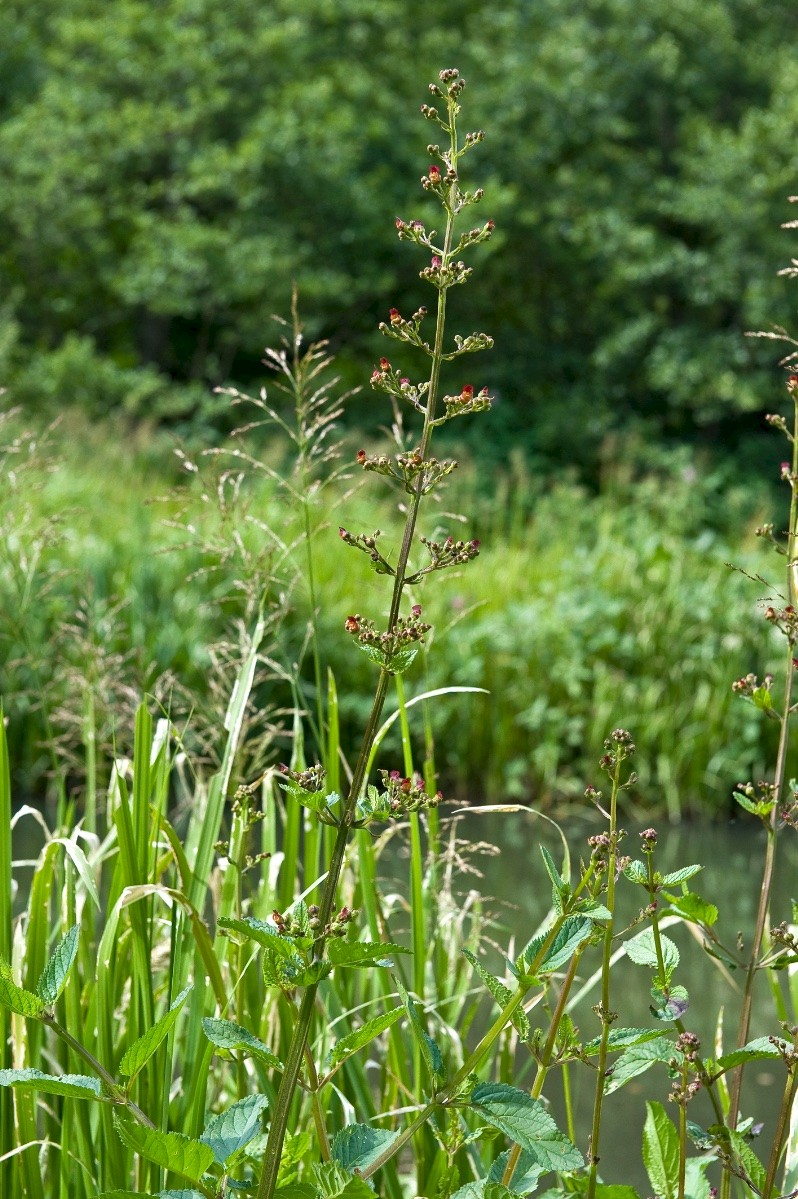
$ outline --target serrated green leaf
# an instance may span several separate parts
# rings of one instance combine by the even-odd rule
[[[39,996],[16,985],[12,979],[10,966],[4,962],[0,971],[0,1003],[9,1008],[16,1013],[28,1017],[40,1017],[45,1011],[47,1006]]]
[[[641,885],[648,885],[648,870],[646,864],[638,860],[633,860],[623,870],[624,876],[632,882]]]
[[[612,914],[607,907],[596,900],[592,899],[587,899],[579,902],[576,908],[577,913],[585,916],[591,920],[596,922],[603,923],[612,919]]]
[[[99,1080],[89,1076],[65,1074],[61,1075],[51,1075],[32,1068],[0,1070],[0,1086],[8,1086],[24,1091],[38,1091],[51,1094],[72,1096],[72,1097],[98,1100],[103,1098]]]
[[[365,1180],[346,1171],[336,1162],[314,1163],[312,1169],[322,1199],[373,1199],[374,1193]]]
[[[397,977],[395,983],[408,1015],[411,1031],[419,1046],[434,1086],[443,1075],[443,1061],[441,1052],[436,1042],[426,1031],[415,1004]]]
[[[331,1147],[333,1160],[348,1170],[367,1168],[385,1149],[397,1139],[399,1133],[365,1124],[350,1124],[343,1128],[334,1136]]]
[[[623,1052],[616,1062],[606,1084],[605,1093],[610,1094],[617,1090],[633,1078],[645,1072],[656,1062],[666,1062],[675,1057],[680,1057],[671,1038],[659,1036],[653,1039],[637,1044]]]
[[[341,939],[333,939],[327,942],[327,956],[334,967],[354,967],[389,966],[393,964],[390,959],[392,955],[410,953],[407,948],[391,943],[361,942],[351,942]]]
[[[512,998],[512,991],[497,978],[488,972],[471,951],[467,949],[462,949],[463,954],[476,971],[481,979],[500,1008],[504,1008]],[[512,1022],[524,1042],[529,1039],[531,1031],[529,1021],[524,1011],[519,1008],[513,1013]]]
[[[208,1017],[202,1019],[202,1026],[206,1036],[211,1043],[218,1047],[232,1052],[238,1050],[257,1058],[269,1067],[283,1069],[282,1063],[259,1038],[244,1028],[230,1021]]]
[[[538,845],[546,871],[550,878],[552,887],[557,891],[562,891],[562,888],[568,886],[568,883],[557,868],[556,862],[545,845]]]
[[[542,1174],[546,1172],[544,1167],[528,1151],[521,1149],[510,1183],[510,1190],[518,1194],[524,1195],[533,1190]],[[496,1158],[489,1169],[486,1182],[501,1182],[509,1160],[510,1150],[506,1150]]]
[[[274,925],[249,917],[237,919],[223,917],[218,920],[218,926],[239,933],[247,939],[252,940],[282,957],[289,958],[295,953],[295,947],[292,938],[281,936]]]
[[[768,1037],[760,1037],[749,1042],[741,1048],[723,1056],[718,1060],[717,1065],[719,1069],[724,1071],[748,1061],[767,1058],[774,1059],[779,1058],[781,1055],[777,1047],[773,1045]],[[779,1042],[786,1050],[788,1043],[780,1038]]]
[[[470,1181],[455,1191],[451,1199],[521,1199],[522,1192],[514,1191],[508,1188],[498,1180],[487,1178]]]
[[[123,1056],[119,1064],[119,1073],[131,1080],[137,1075],[171,1030],[176,1022],[185,1001],[192,988],[188,986],[177,996],[165,1014],[130,1047]]]
[[[475,1086],[470,1103],[483,1120],[502,1131],[527,1152],[546,1170],[561,1171],[580,1168],[585,1164],[581,1153],[559,1129],[542,1104],[523,1091],[505,1084],[495,1083],[485,1083]]]
[[[624,948],[625,953],[634,963],[651,967],[658,969],[658,961],[653,930],[647,929],[625,943]],[[666,975],[665,982],[669,981],[680,959],[679,952],[673,941],[665,935],[660,934],[660,943]]]
[[[652,988],[651,993],[654,1003],[649,1009],[654,1018],[662,1022],[670,1022],[682,1019],[689,1007],[689,996],[687,991],[683,986],[675,985],[668,990],[667,994],[660,988],[656,986]]]
[[[211,1148],[218,1164],[223,1166],[232,1155],[245,1146],[261,1131],[261,1117],[268,1104],[266,1096],[258,1094],[252,1094],[231,1105],[228,1109],[209,1120],[199,1140]]]
[[[352,1054],[371,1042],[382,1032],[395,1023],[405,1010],[404,1006],[399,1006],[365,1023],[357,1030],[339,1039],[329,1052],[327,1062],[329,1068],[335,1067]]]
[[[37,986],[37,994],[49,1007],[56,1003],[66,984],[71,967],[77,954],[79,942],[79,925],[74,925],[62,938],[46,964]]]
[[[766,1179],[766,1170],[743,1136],[735,1131],[729,1131],[728,1135],[734,1155],[745,1170],[756,1188],[760,1191],[763,1189]]]
[[[695,893],[689,892],[683,895],[667,896],[671,909],[685,919],[689,921],[711,927],[718,919],[718,909],[715,905],[704,900]]]
[[[275,1192],[275,1199],[318,1199],[319,1193],[318,1189],[310,1184],[294,1182],[278,1187]]]
[[[694,864],[669,873],[662,877],[661,884],[668,886],[679,884],[687,881],[704,868],[699,864]]]
[[[608,1038],[608,1048],[610,1052],[627,1049],[633,1046],[658,1038],[662,1038],[662,1032],[658,1029],[619,1028],[610,1030]],[[583,1051],[585,1055],[592,1056],[599,1052],[602,1038],[599,1036],[584,1044]]]
[[[643,1134],[643,1145],[642,1152],[643,1162],[653,1189],[663,1199],[675,1199],[678,1188],[679,1166],[679,1133],[667,1115],[663,1106],[657,1102],[646,1102],[647,1114]]]
[[[593,932],[592,922],[589,918],[581,916],[573,916],[566,919],[547,952],[537,971],[538,975],[551,973],[570,961],[579,946],[591,936]]]
[[[113,1112],[114,1126],[121,1140],[136,1153],[157,1165],[181,1175],[193,1182],[199,1182],[203,1175],[214,1161],[214,1153],[210,1146],[178,1133],[150,1129],[130,1120],[123,1119],[118,1113]]]

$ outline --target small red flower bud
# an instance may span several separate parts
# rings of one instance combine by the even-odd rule
[[[365,464],[366,460],[366,454],[365,450],[361,449],[356,453],[356,459],[357,463],[361,465]]]
[[[431,264],[432,269],[439,269],[441,265],[441,260],[439,256],[436,255],[432,257]]]
[[[421,616],[422,608],[420,604],[413,604],[411,611],[413,616],[417,618]]]
[[[431,182],[436,183],[440,181],[441,173],[439,167],[434,164],[430,166],[428,174]]]
[[[342,526],[339,529],[339,536],[343,539],[347,538],[349,534],[347,530]]]
[[[395,225],[398,230],[402,230],[406,227],[404,222],[401,218],[397,217],[395,220]]]
[[[391,308],[389,312],[389,316],[391,324],[394,325],[401,323],[401,317],[399,312],[396,308]]]
[[[473,398],[474,390],[473,386],[467,383],[462,389],[460,398],[465,401],[469,400]]]
[[[359,623],[354,616],[349,616],[345,622],[345,630],[350,633],[355,633],[359,631]]]
[[[486,231],[491,232],[495,229],[495,223],[492,219],[487,221],[485,227]]]
[[[397,770],[392,770],[389,774],[389,778],[395,781],[401,779],[401,773]]]
[[[390,370],[390,361],[384,357],[380,359],[379,364],[380,371],[386,372]],[[392,310],[392,312],[396,310]]]

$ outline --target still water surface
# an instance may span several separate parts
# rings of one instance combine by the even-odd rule
[[[688,825],[672,828],[655,821],[625,823],[628,834],[621,851],[639,859],[639,831],[653,822],[660,831],[654,866],[663,873],[697,862],[705,868],[688,883],[690,889],[717,906],[719,913],[716,929],[720,940],[735,951],[738,932],[747,947],[754,926],[766,837],[757,822],[746,819],[723,825]],[[515,933],[516,954],[535,930],[550,906],[550,885],[538,847],[542,842],[560,865],[564,848],[554,828],[530,813],[469,815],[461,821],[460,834],[466,841],[492,840],[500,852],[477,854],[472,861],[484,873],[478,889],[495,898],[494,911],[507,933],[495,936],[504,946]],[[721,1010],[727,1052],[733,1047],[738,1016],[739,984],[734,974],[722,973],[684,924],[666,930],[681,952],[681,960],[674,980],[687,987],[691,1003],[684,1024],[700,1036],[705,1053],[711,1054]],[[604,1181],[636,1186],[644,1197],[651,1189],[641,1164],[640,1149],[646,1097],[665,1103],[669,1087],[664,1066],[657,1066],[605,1099],[606,1121],[601,1153]],[[761,1156],[769,1149],[776,1109],[784,1081],[780,1062],[761,1062],[748,1066],[744,1092],[744,1113],[764,1122],[762,1137],[754,1146]],[[613,969],[612,1007],[619,1012],[618,1027],[653,1027],[649,1006],[650,970],[633,964],[624,955]],[[792,897],[798,899],[798,837],[788,828],[780,839],[771,924],[790,918]],[[581,1150],[586,1150],[595,1081],[594,1073],[576,1063],[571,1072]],[[780,1032],[764,977],[758,981],[751,1038]],[[602,830],[591,821],[571,818],[564,823],[576,877],[579,856],[588,857],[587,836]],[[592,988],[571,1011],[584,1040],[599,1034],[600,1024],[591,1007],[600,997]],[[645,891],[622,879],[617,892],[621,928],[636,915],[645,900]],[[709,1103],[700,1095],[689,1108],[689,1117],[705,1127],[714,1120]],[[586,981],[598,966],[598,952],[583,958],[582,978]],[[556,1089],[551,1092],[553,1112],[560,1119],[562,1100]],[[499,953],[485,964],[502,973]],[[676,1108],[666,1103],[673,1120]],[[526,1073],[531,1086],[534,1068]]]

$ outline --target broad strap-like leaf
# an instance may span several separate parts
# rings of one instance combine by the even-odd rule
[[[127,1050],[119,1064],[119,1073],[132,1080],[140,1071],[170,1031],[177,1020],[183,1005],[191,989],[190,985],[177,996],[165,1014],[132,1045]]]
[[[49,1006],[55,1004],[66,984],[69,973],[78,951],[79,941],[79,925],[74,925],[64,936],[54,950],[43,971],[37,986],[37,994],[42,1001]]]
[[[232,1155],[245,1146],[261,1131],[262,1124],[261,1117],[268,1104],[266,1096],[254,1093],[238,1101],[225,1111],[213,1117],[207,1124],[199,1140],[212,1148],[217,1163],[223,1166]]]
[[[679,1172],[679,1135],[675,1126],[669,1118],[662,1104],[655,1102],[646,1102],[647,1114],[643,1134],[642,1157],[652,1187],[655,1193],[663,1199],[675,1199],[678,1190]]]
[[[393,964],[390,957],[397,954],[406,954],[410,952],[407,948],[391,943],[369,942],[351,942],[341,939],[332,939],[327,942],[326,952],[330,962],[337,967],[359,967],[382,966],[389,967]]]
[[[485,968],[472,951],[463,948],[463,954],[475,970],[500,1008],[504,1008],[509,1003],[513,996],[512,991],[500,980],[494,976]],[[521,1008],[517,1008],[511,1018],[513,1024],[523,1041],[528,1040],[531,1031],[529,1021],[525,1013]]]
[[[585,1163],[582,1154],[566,1135],[560,1131],[542,1103],[523,1091],[502,1083],[482,1083],[475,1087],[471,1097],[471,1106],[485,1121],[503,1132],[528,1153],[546,1170],[559,1171],[581,1168]]]
[[[374,1040],[381,1033],[395,1023],[405,1010],[404,1006],[398,1006],[368,1021],[355,1031],[339,1039],[334,1045],[328,1054],[327,1065],[331,1069],[339,1064],[351,1055]]]
[[[339,1131],[333,1139],[331,1147],[333,1160],[348,1170],[365,1169],[398,1137],[399,1133],[365,1124],[350,1124]]]
[[[282,1063],[259,1038],[249,1031],[235,1023],[227,1020],[207,1017],[202,1019],[202,1026],[208,1040],[217,1047],[231,1051],[240,1051],[247,1055],[257,1058],[271,1068],[283,1069]]]
[[[193,1182],[199,1182],[203,1175],[215,1160],[213,1149],[208,1145],[180,1134],[147,1128],[114,1112],[113,1122],[120,1139],[130,1148],[143,1157],[157,1165],[181,1175]]]
[[[58,1095],[68,1095],[72,1097],[99,1100],[103,1098],[99,1080],[89,1076],[65,1074],[61,1075],[51,1075],[32,1068],[0,1070],[0,1086],[8,1086],[25,1091],[38,1091]]]

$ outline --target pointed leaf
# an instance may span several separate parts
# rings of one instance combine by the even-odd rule
[[[350,1124],[338,1132],[333,1139],[331,1147],[333,1160],[348,1170],[367,1168],[397,1137],[399,1133],[365,1124]]]
[[[8,1069],[0,1070],[0,1086],[10,1086],[23,1091],[40,1091],[45,1093],[97,1100],[103,1098],[99,1080],[88,1076],[68,1074],[53,1076],[32,1068],[24,1069]]]
[[[625,953],[634,963],[658,969],[658,961],[653,930],[647,929],[625,943],[624,948]],[[659,939],[666,973],[666,982],[669,980],[680,959],[679,952],[673,941],[666,936],[661,934]]]
[[[282,1063],[259,1038],[244,1028],[230,1021],[212,1018],[203,1018],[202,1026],[208,1040],[217,1047],[232,1051],[239,1050],[262,1061],[269,1067],[282,1069]]]
[[[246,917],[241,919],[220,918],[218,922],[219,927],[231,930],[239,933],[247,939],[255,941],[264,947],[269,949],[279,956],[289,958],[295,953],[295,946],[292,938],[281,936],[278,932],[276,926],[256,919],[252,917]]]
[[[415,1004],[397,977],[396,986],[403,1001],[409,1020],[411,1031],[418,1044],[434,1085],[443,1075],[443,1061],[440,1049],[434,1039],[429,1036],[425,1029]]]
[[[704,900],[695,893],[689,892],[683,895],[667,896],[671,909],[689,921],[710,927],[715,924],[718,918],[718,909],[715,905]]]
[[[14,1012],[27,1017],[40,1017],[46,1009],[46,1004],[39,996],[16,985],[11,977],[11,970],[6,962],[0,960],[0,1002]]]
[[[510,1190],[522,1195],[534,1190],[536,1184],[542,1174],[546,1172],[544,1167],[527,1151],[522,1149],[517,1161],[510,1183]],[[495,1159],[489,1170],[486,1181],[493,1182],[501,1182],[510,1157],[510,1151],[506,1150]]]
[[[615,1064],[606,1085],[605,1094],[611,1094],[633,1078],[646,1071],[656,1062],[666,1062],[675,1057],[680,1058],[674,1043],[669,1037],[659,1037],[635,1045],[624,1052]]]
[[[199,1140],[212,1148],[216,1162],[223,1166],[232,1155],[245,1146],[262,1130],[261,1116],[269,1103],[265,1095],[254,1094],[245,1097],[234,1104],[225,1111],[213,1117],[207,1124]]]
[[[186,998],[191,990],[189,985],[175,999],[165,1014],[130,1047],[123,1056],[119,1065],[119,1073],[132,1080],[136,1076],[168,1034],[176,1022]]]
[[[695,864],[677,870],[667,874],[660,880],[662,885],[669,886],[679,884],[687,881],[704,868],[699,864]]]
[[[476,1085],[471,1097],[471,1105],[484,1120],[504,1133],[523,1149],[527,1150],[545,1170],[559,1171],[581,1168],[584,1164],[582,1154],[558,1128],[542,1103],[519,1089],[501,1083],[485,1083]]]
[[[366,942],[351,942],[341,939],[334,939],[327,942],[327,955],[333,966],[363,967],[376,966],[392,966],[391,956],[400,953],[405,954],[411,952],[406,948],[392,943]]]
[[[618,1028],[610,1030],[608,1040],[609,1051],[628,1049],[633,1046],[658,1038],[662,1038],[662,1032],[658,1029]],[[588,1056],[594,1055],[600,1051],[601,1037],[599,1036],[584,1044],[583,1049],[584,1054]]]
[[[358,1050],[373,1041],[379,1034],[392,1025],[405,1011],[404,1006],[398,1006],[365,1023],[354,1032],[348,1034],[338,1040],[329,1052],[327,1062],[329,1068],[336,1066]]]
[[[768,1037],[760,1037],[749,1042],[741,1048],[723,1056],[717,1062],[719,1069],[725,1071],[738,1065],[752,1060],[769,1058],[773,1059],[781,1057],[779,1050]],[[782,1039],[778,1039],[780,1044],[786,1049],[789,1044]]]
[[[653,1190],[664,1199],[675,1199],[678,1189],[679,1167],[679,1133],[667,1115],[663,1106],[657,1102],[646,1102],[647,1114],[643,1135],[642,1157]]]
[[[470,950],[462,949],[463,954],[476,971],[500,1008],[504,1008],[512,998],[512,991],[496,977],[489,973]],[[531,1031],[529,1021],[524,1011],[519,1008],[513,1013],[512,1022],[524,1042],[528,1039]]]
[[[626,878],[634,883],[645,886],[648,884],[648,870],[644,862],[637,860],[633,860],[623,869],[623,873]]]
[[[79,925],[75,925],[63,936],[47,963],[37,985],[37,994],[48,1007],[55,1004],[66,984],[69,972],[77,954],[79,941]]]
[[[766,1180],[766,1170],[743,1136],[735,1131],[729,1131],[729,1137],[734,1155],[744,1168],[754,1185],[760,1192],[763,1188]]]
[[[199,1182],[203,1175],[215,1160],[214,1153],[210,1146],[177,1133],[149,1129],[135,1122],[123,1118],[114,1111],[113,1120],[117,1132],[123,1142],[141,1156],[164,1168],[181,1175],[194,1182]]]

